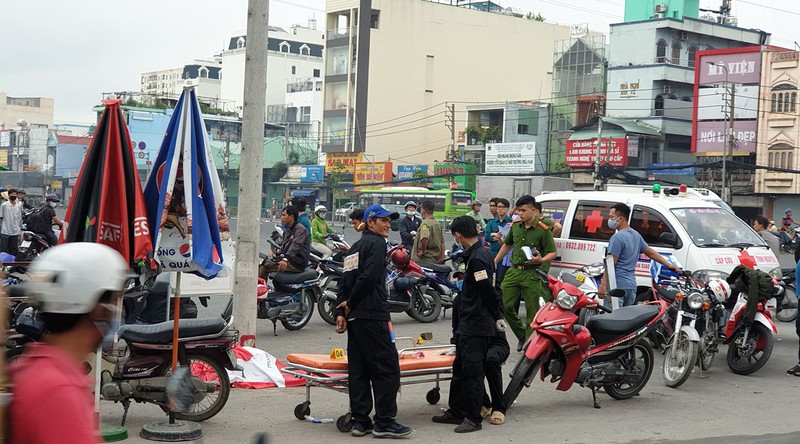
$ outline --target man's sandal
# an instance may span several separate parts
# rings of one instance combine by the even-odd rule
[[[504,413],[497,411],[493,411],[491,415],[490,422],[490,424],[495,425],[501,425],[505,423],[505,417]]]

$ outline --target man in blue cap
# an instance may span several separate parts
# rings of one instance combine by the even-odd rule
[[[400,368],[388,302],[388,293],[385,281],[386,241],[389,235],[392,220],[398,219],[399,214],[391,211],[380,205],[372,205],[365,210],[363,220],[367,224],[361,239],[352,246],[344,260],[344,275],[339,288],[335,313],[336,319],[336,331],[341,334],[347,331],[348,335],[347,349],[350,405],[353,422],[352,436],[360,436],[371,433],[376,437],[399,438],[411,434],[411,429],[396,422],[397,407],[396,398],[400,385]],[[373,408],[373,393],[375,412],[373,419],[369,416]]]
[[[421,219],[417,215],[417,204],[413,201],[408,201],[405,205],[406,217],[403,217],[399,222],[399,230],[402,244],[409,250],[413,247],[414,240],[421,223]]]

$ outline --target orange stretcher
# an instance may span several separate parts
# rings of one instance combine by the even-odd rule
[[[346,357],[337,359],[328,355],[293,353],[287,356],[286,366],[281,369],[282,372],[305,380],[306,394],[305,401],[295,407],[294,414],[297,419],[303,420],[310,415],[311,387],[319,387],[347,394],[349,388]],[[427,392],[426,401],[431,404],[437,404],[441,398],[440,383],[451,379],[454,351],[452,345],[435,345],[433,346],[417,346],[400,350],[398,354],[401,378],[400,385],[435,383],[434,387]],[[352,428],[351,416],[349,412],[337,418],[336,425],[340,432],[349,432]],[[397,340],[409,339],[413,342],[414,338],[397,338]]]

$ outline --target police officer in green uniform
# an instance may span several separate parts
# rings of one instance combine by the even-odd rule
[[[556,250],[552,228],[541,220],[541,214],[535,209],[535,199],[528,194],[519,198],[516,203],[517,213],[522,221],[514,223],[494,261],[496,265],[511,250],[511,267],[508,269],[501,285],[503,296],[503,309],[507,323],[519,341],[517,350],[521,351],[525,341],[532,331],[530,325],[534,316],[539,309],[539,298],[550,299],[546,281],[535,269],[547,272],[551,262],[556,256]],[[523,325],[514,304],[520,295],[525,303],[527,324]],[[531,252],[535,249],[535,254],[529,259],[523,247],[529,247]]]

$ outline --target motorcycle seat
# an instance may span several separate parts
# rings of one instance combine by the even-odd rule
[[[299,273],[289,272],[281,272],[271,273],[270,276],[275,283],[284,284],[296,284],[317,279],[319,274],[313,269],[307,269]]]
[[[658,286],[656,289],[657,293],[666,300],[670,302],[674,302],[676,295],[681,291],[674,289]]]
[[[173,336],[173,321],[172,320],[154,324],[145,325],[135,324],[128,324],[123,326],[119,331],[120,338],[130,342],[163,344],[172,342]],[[196,319],[179,319],[179,338],[188,338],[211,335],[218,335],[225,331],[226,323],[224,319],[220,317],[218,318]]]
[[[596,334],[600,335],[605,334],[622,334],[629,333],[644,326],[654,318],[660,311],[659,305],[654,304],[649,304],[645,305],[634,305],[620,308],[609,314],[594,316],[588,320],[586,326],[593,336]]]
[[[420,267],[429,269],[438,274],[443,274],[452,272],[454,270],[450,266],[424,262],[417,263]]]

